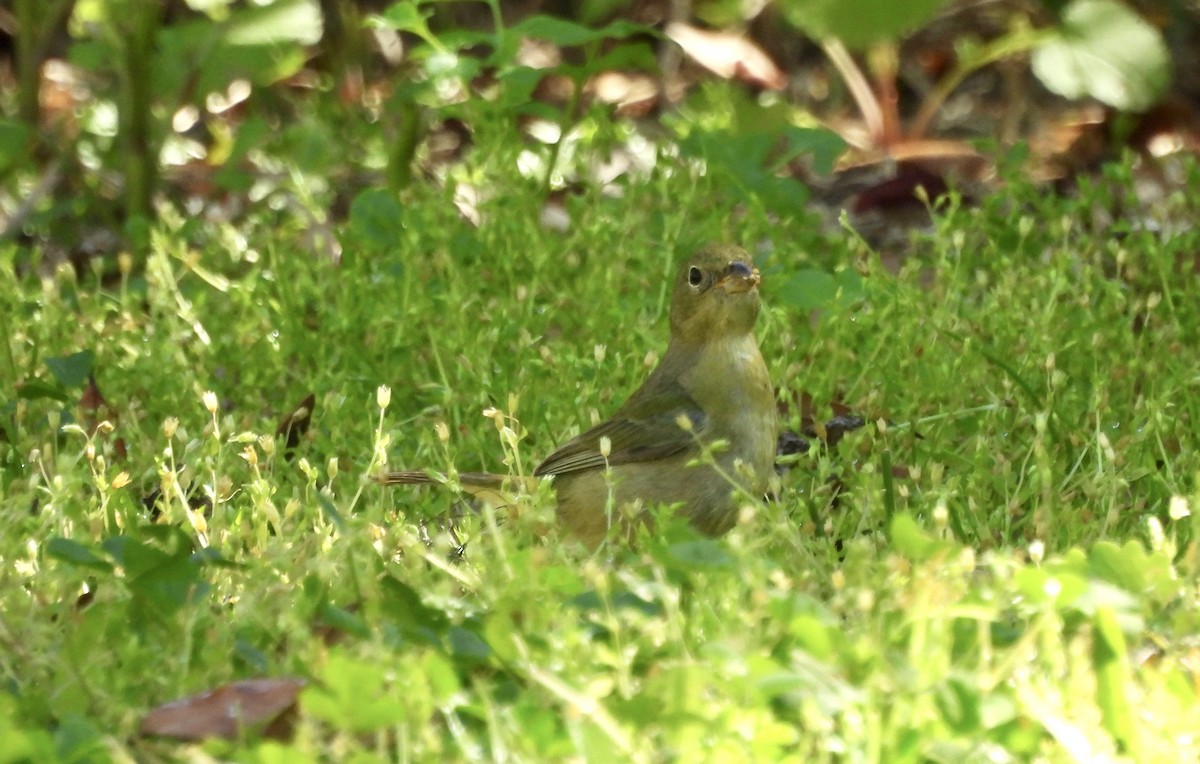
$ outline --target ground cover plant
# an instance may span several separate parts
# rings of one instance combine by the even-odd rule
[[[1200,506],[1200,308],[1195,159],[1119,152],[1058,190],[1030,177],[1028,154],[981,144],[998,169],[988,189],[909,194],[926,224],[872,236],[819,192],[844,144],[774,98],[710,80],[648,130],[581,99],[553,109],[453,90],[467,58],[398,96],[436,128],[411,142],[320,92],[298,97],[286,126],[249,108],[211,198],[171,192],[154,199],[154,215],[123,222],[117,251],[76,264],[51,257],[53,235],[0,244],[3,397],[0,401],[0,761],[336,760],[491,761],[1195,761],[1200,755],[1197,510]],[[445,490],[383,488],[373,480],[386,469],[423,467],[447,478],[472,469],[527,476],[541,457],[612,410],[647,375],[665,346],[668,281],[677,256],[714,240],[746,247],[764,275],[759,334],[786,430],[775,497],[746,503],[730,535],[708,540],[663,514],[654,533],[589,554],[556,527],[549,485],[499,510],[473,509]],[[602,68],[604,36],[539,19],[524,30],[586,47],[582,61],[555,70],[580,82]],[[67,214],[106,208],[101,193],[77,205],[62,197],[29,218],[39,237]],[[471,145],[444,162],[433,147],[466,123]],[[425,19],[398,6],[369,24],[412,27]],[[536,116],[558,126],[544,142],[513,127]],[[505,87],[533,86],[515,66]],[[1143,203],[1151,177],[1162,194]],[[430,48],[450,44],[426,28]]]
[[[572,231],[546,229],[533,182],[483,206],[483,223],[471,228],[440,195],[415,196],[390,227],[395,246],[385,255],[348,251],[339,265],[301,252],[301,231],[264,227],[184,252],[165,221],[145,276],[108,289],[85,288],[68,269],[41,280],[9,271],[10,359],[68,397],[24,398],[6,420],[3,622],[6,745],[16,756],[171,758],[179,745],[132,738],[146,708],[244,676],[307,678],[289,742],[207,743],[213,754],[254,760],[290,756],[524,759],[582,756],[927,760],[1187,759],[1195,751],[1195,452],[1197,327],[1193,232],[1170,235],[1080,223],[1108,191],[1048,202],[1015,181],[1008,196],[969,210],[950,203],[898,273],[850,234],[821,234],[804,214],[780,221],[737,203],[716,183],[667,163],[617,198],[583,197],[571,206]],[[435,521],[452,503],[446,494],[387,492],[369,481],[381,464],[527,472],[540,454],[590,422],[636,384],[664,339],[663,287],[674,247],[712,239],[745,241],[767,275],[761,337],[781,399],[840,400],[871,423],[826,452],[795,458],[774,503],[750,504],[726,541],[696,538],[679,525],[592,558],[559,537],[547,495],[530,496],[503,514],[462,517],[452,539]],[[276,424],[307,391],[315,391],[313,422],[288,459]],[[87,381],[70,375],[78,349],[90,351],[90,371],[112,410],[94,414],[76,401]],[[796,274],[810,269],[841,285],[814,311]],[[784,419],[799,430],[798,405]]]

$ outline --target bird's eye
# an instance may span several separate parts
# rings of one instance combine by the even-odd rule
[[[688,275],[688,284],[693,287],[698,287],[702,284],[704,279],[702,270],[694,266],[689,268]]]

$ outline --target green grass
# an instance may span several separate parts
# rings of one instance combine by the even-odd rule
[[[1177,511],[1200,508],[1197,233],[1161,234],[1090,223],[1128,180],[1119,169],[1067,200],[1018,181],[977,207],[947,205],[894,272],[852,234],[823,230],[802,210],[755,205],[715,172],[703,177],[673,158],[612,196],[589,190],[566,201],[572,222],[566,234],[543,229],[536,185],[506,176],[514,147],[460,170],[496,193],[481,204],[478,229],[463,221],[446,191],[414,186],[400,204],[365,194],[338,233],[346,248],[339,263],[315,253],[305,220],[262,214],[239,228],[164,216],[147,269],[107,289],[63,271],[39,280],[15,267],[27,253],[5,253],[8,361],[17,379],[45,383],[6,392],[0,537],[0,761],[27,760],[161,760],[187,756],[182,743],[136,738],[138,719],[153,706],[245,676],[308,677],[293,739],[203,744],[211,755],[242,761],[411,759],[415,760],[948,761],[1195,761],[1200,754],[1196,520]],[[822,419],[838,399],[869,421],[832,450],[799,458],[783,477],[779,502],[749,506],[728,538],[709,542],[674,524],[630,550],[612,547],[591,558],[557,531],[549,491],[461,524],[465,560],[435,522],[454,502],[438,490],[381,490],[368,479],[383,466],[530,472],[541,456],[620,404],[665,347],[666,278],[675,254],[709,240],[736,241],[754,252],[766,276],[760,335],[781,399],[812,395]],[[90,435],[77,401],[83,385],[46,363],[86,349],[115,429]],[[317,397],[312,427],[289,462],[273,435],[280,419],[310,391]],[[216,500],[209,517],[185,502],[175,485]],[[318,210],[330,201],[320,188],[295,194]],[[141,500],[157,487],[164,493],[153,514]],[[481,412],[499,409],[505,432]],[[1195,198],[1170,202],[1194,215]]]

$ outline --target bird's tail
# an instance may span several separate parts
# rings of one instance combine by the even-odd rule
[[[495,506],[503,506],[511,504],[514,496],[519,493],[530,493],[536,490],[536,478],[469,472],[457,474],[457,482],[464,493]],[[404,485],[451,485],[451,478],[431,474],[422,470],[414,471],[393,471],[382,474],[376,481],[385,486]]]

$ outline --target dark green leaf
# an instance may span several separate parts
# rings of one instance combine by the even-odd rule
[[[316,497],[319,504],[323,512],[333,526],[341,532],[345,532],[346,528],[346,524],[341,514],[331,500],[322,494],[318,493]]]
[[[85,350],[67,356],[46,358],[45,364],[59,384],[68,389],[82,386],[87,379],[92,369],[94,354],[89,350]]]
[[[351,205],[349,220],[349,228],[354,237],[377,251],[393,249],[399,241],[404,229],[404,211],[395,193],[382,189],[369,189],[357,195]]]
[[[625,70],[656,71],[659,65],[658,58],[652,46],[648,44],[631,42],[618,45],[588,63],[584,70],[588,73],[592,73],[615,70]]]
[[[107,734],[101,732],[83,716],[75,712],[66,714],[59,722],[54,734],[58,761],[75,761],[79,762],[108,760],[106,754],[109,750],[106,744]]]
[[[492,655],[492,650],[483,638],[475,632],[458,626],[449,628],[448,639],[451,654],[457,657],[466,658],[476,662],[485,660]]]
[[[441,637],[449,627],[449,620],[443,612],[425,605],[420,596],[413,588],[391,576],[382,579],[382,604],[384,613],[407,637],[420,640],[441,647]]]
[[[317,614],[323,624],[350,634],[359,639],[368,639],[371,634],[370,628],[362,617],[345,609],[326,603],[319,607]]]
[[[509,32],[522,36],[544,40],[566,48],[612,38],[623,38],[638,34],[658,35],[652,28],[626,21],[615,21],[601,28],[591,28],[560,18],[543,15],[535,15],[527,18],[510,28]]]
[[[112,564],[90,547],[70,539],[59,537],[55,537],[48,540],[45,546],[46,554],[52,558],[65,562],[83,567],[105,571],[112,571]]]
[[[66,402],[70,400],[70,396],[60,384],[53,384],[36,379],[21,383],[16,389],[16,397],[27,400],[34,400],[46,398]]]
[[[785,161],[804,155],[810,156],[813,170],[822,175],[831,173],[835,163],[846,150],[847,144],[836,132],[822,128],[804,128],[789,126],[781,132],[786,141]]]

